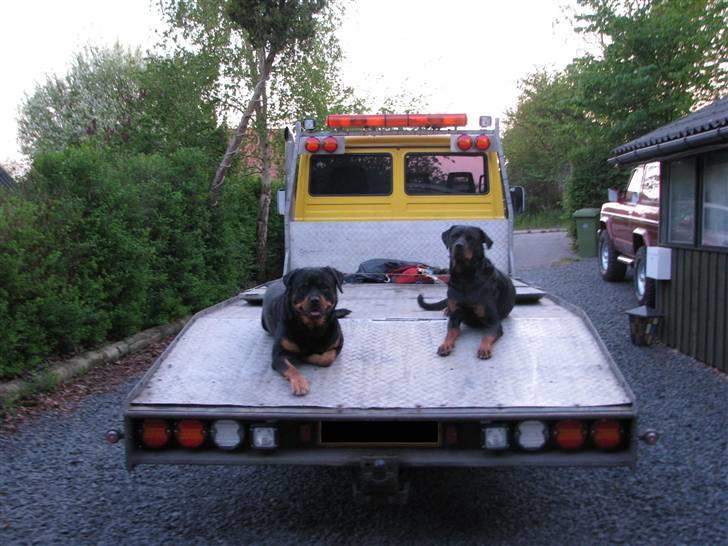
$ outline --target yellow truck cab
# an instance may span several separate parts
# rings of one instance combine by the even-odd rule
[[[360,262],[368,258],[386,258],[417,262],[447,268],[447,254],[443,250],[440,234],[453,224],[471,224],[483,228],[495,243],[489,252],[490,259],[504,272],[513,274],[512,239],[513,213],[498,128],[490,128],[490,118],[482,117],[482,127],[477,130],[458,130],[468,122],[464,114],[431,114],[427,115],[330,115],[323,130],[297,126],[295,133],[287,133],[286,158],[290,165],[285,192],[279,195],[279,209],[286,217],[286,269],[327,264],[346,272],[353,272]]]

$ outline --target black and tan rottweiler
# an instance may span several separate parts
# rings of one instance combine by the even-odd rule
[[[274,336],[272,355],[272,367],[288,380],[293,394],[301,396],[309,393],[309,383],[294,364],[300,361],[324,367],[330,366],[343,348],[343,337],[338,318],[345,316],[351,311],[337,308],[337,290],[342,291],[343,273],[329,267],[295,269],[286,274],[282,279],[269,285],[263,298],[262,321],[263,328]]]
[[[447,356],[452,352],[460,332],[460,326],[462,322],[471,327],[484,328],[485,333],[481,340],[478,351],[478,358],[487,359],[491,357],[493,344],[503,333],[501,322],[511,311],[515,303],[516,292],[511,279],[496,268],[492,262],[484,255],[483,243],[490,249],[493,242],[482,229],[471,226],[456,225],[442,233],[442,239],[450,254],[449,276],[447,298],[437,303],[427,303],[420,294],[417,301],[422,308],[429,310],[441,310],[447,308],[446,313],[449,317],[447,335],[437,351],[440,356]]]

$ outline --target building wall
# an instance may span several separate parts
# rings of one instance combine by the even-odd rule
[[[657,281],[657,310],[664,315],[660,336],[667,345],[719,369],[728,374],[728,253],[701,249],[673,248],[671,262],[671,281]]]

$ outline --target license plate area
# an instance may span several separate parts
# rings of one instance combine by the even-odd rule
[[[438,422],[434,421],[325,421],[319,423],[319,445],[326,447],[356,446],[363,447],[438,447],[441,443],[441,428]]]

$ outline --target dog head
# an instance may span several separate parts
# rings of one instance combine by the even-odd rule
[[[471,263],[475,257],[476,260],[484,258],[483,244],[489,249],[493,246],[493,242],[483,230],[477,227],[462,225],[455,225],[442,233],[442,239],[450,254],[450,260],[454,263]]]
[[[331,318],[337,303],[337,290],[342,292],[343,274],[335,269],[328,267],[321,268],[302,268],[291,271],[283,277],[283,282],[286,288],[288,307],[291,318],[296,318],[306,327],[320,327],[327,323]]]

